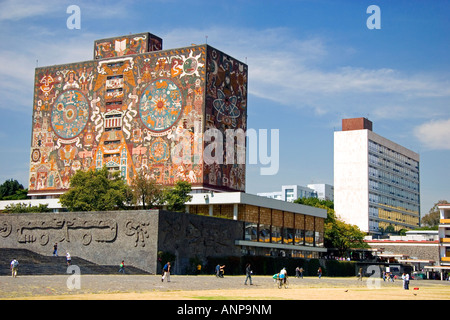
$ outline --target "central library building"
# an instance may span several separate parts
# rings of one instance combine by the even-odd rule
[[[175,224],[177,216],[168,213],[167,228],[161,231],[161,224],[156,226],[144,221],[136,221],[129,225],[140,224],[138,232],[150,227],[169,240],[157,244],[155,252],[162,250],[178,252],[178,260],[188,259],[192,255],[205,256],[226,253],[218,251],[221,243],[232,254],[318,258],[324,251],[324,221],[327,216],[326,210],[245,193],[246,163],[207,163],[203,157],[203,151],[207,142],[204,134],[210,129],[218,130],[225,137],[229,130],[247,130],[247,90],[248,68],[246,64],[207,44],[163,50],[163,40],[150,32],[95,40],[93,59],[79,62],[35,68],[29,180],[29,205],[47,204],[55,213],[64,211],[57,198],[70,188],[70,178],[79,170],[96,170],[104,167],[113,172],[117,172],[130,186],[137,175],[142,175],[164,186],[171,186],[181,179],[192,184],[193,198],[186,206],[189,215],[179,214],[190,219],[216,221],[209,227],[216,230],[188,232],[192,226],[181,227]],[[94,259],[102,258],[73,241],[69,244],[81,255]],[[174,145],[179,145],[180,139],[188,140],[187,151],[179,162]],[[226,152],[246,152],[246,142],[238,142],[231,151],[225,150],[224,159],[228,159]],[[186,237],[194,237],[199,247],[186,248]],[[120,234],[124,228],[119,225],[115,230],[118,235],[113,241],[124,239]],[[208,251],[200,252],[203,244],[208,244]],[[152,253],[150,259],[156,263],[156,253]],[[0,211],[9,203],[1,202]],[[21,248],[32,245],[20,243]],[[237,232],[225,229],[236,227]],[[175,241],[177,246],[166,247]],[[11,247],[18,245],[11,239]],[[225,220],[210,219],[216,216]],[[177,234],[174,228],[184,231]],[[35,219],[45,219],[43,214]],[[39,228],[30,232],[39,233]]]

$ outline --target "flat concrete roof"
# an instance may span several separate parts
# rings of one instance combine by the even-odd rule
[[[4,210],[8,205],[15,205],[24,203],[25,204],[30,206],[34,206],[45,205],[47,204],[49,209],[60,209],[63,207],[60,203],[58,198],[54,198],[50,199],[34,199],[12,200],[6,200],[0,201],[0,210]]]
[[[265,248],[273,249],[292,250],[304,251],[321,252],[327,252],[327,248],[318,246],[304,246],[288,244],[267,243],[261,242],[242,240],[235,240],[235,245],[244,246],[258,247]]]
[[[206,193],[198,193],[192,194],[192,200],[185,204],[190,205],[229,204],[244,204],[251,205],[284,211],[308,215],[323,218],[327,218],[327,210],[313,207],[269,198],[241,192],[208,192]],[[7,205],[25,203],[32,206],[37,206],[40,204],[48,204],[49,209],[61,209],[62,205],[60,204],[59,199],[54,198],[52,199],[26,199],[22,200],[0,201],[0,210],[4,210]]]
[[[429,260],[413,259],[406,259],[404,260],[399,260],[399,262],[417,263],[434,263],[437,261],[433,260]]]
[[[424,266],[424,268],[429,269],[441,269],[445,270],[446,269],[450,269],[450,266]]]

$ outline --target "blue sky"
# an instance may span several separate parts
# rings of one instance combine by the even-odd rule
[[[450,36],[450,1],[321,0],[273,1],[232,0],[223,2],[198,0],[116,1],[79,1],[49,0],[44,2],[17,0],[0,1],[0,183],[10,178],[19,180],[27,188],[29,166],[34,67],[91,60],[94,40],[133,33],[150,32],[163,38],[165,50],[206,42],[249,65],[248,127],[256,129],[280,129],[280,167],[277,175],[265,176],[260,174],[261,164],[247,166],[247,193],[281,190],[283,184],[333,183],[333,132],[341,129],[341,118],[366,116],[373,122],[374,132],[419,153],[421,158],[421,207],[423,215],[440,199],[450,200]],[[372,3],[381,9],[381,29],[368,30],[366,23],[371,14],[365,12]],[[81,29],[68,29],[66,22],[70,15],[66,11],[71,4],[80,6]]]

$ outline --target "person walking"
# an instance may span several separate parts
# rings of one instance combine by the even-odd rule
[[[216,277],[219,277],[220,268],[220,264],[218,264],[215,268],[215,273]]]
[[[170,262],[168,262],[164,265],[163,270],[163,275],[161,281],[162,281],[162,283],[167,276],[167,282],[170,282],[170,272],[171,266]]]
[[[70,266],[71,264],[71,257],[69,252],[67,252],[66,255],[67,266]]]
[[[222,278],[224,277],[225,267],[225,265],[221,265],[219,269],[219,277]]]
[[[362,281],[363,273],[362,275],[363,270],[362,272],[362,267],[360,267],[359,270],[357,277],[357,281],[358,280]]]
[[[250,285],[252,285],[252,278],[251,276],[253,272],[251,269],[251,264],[249,263],[247,263],[245,271],[246,275],[245,283],[243,284],[247,285],[247,280],[250,280]]]
[[[57,246],[58,248],[57,243],[55,243],[53,247],[53,256],[58,256],[57,251]]]
[[[118,272],[120,273],[121,271],[124,275],[125,273],[125,269],[123,268],[125,268],[124,264],[124,260],[122,260],[119,266],[120,267]]]
[[[321,267],[319,267],[317,273],[320,280],[322,275],[322,271]]]
[[[19,264],[19,262],[15,259],[13,259],[10,264],[11,274],[13,278],[17,277],[18,270]]]

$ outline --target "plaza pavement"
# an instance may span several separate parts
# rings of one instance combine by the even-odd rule
[[[47,276],[21,276],[16,278],[5,276],[0,276],[0,299],[104,299],[183,299],[201,296],[215,298],[224,296],[239,299],[251,298],[258,299],[284,298],[293,299],[306,299],[314,297],[318,299],[367,299],[367,297],[377,299],[389,299],[389,294],[395,299],[425,297],[427,292],[433,294],[428,298],[435,299],[450,299],[450,282],[446,281],[426,280],[419,280],[411,281],[409,292],[402,289],[402,281],[384,282],[380,279],[364,278],[361,282],[354,277],[345,278],[307,277],[301,279],[290,277],[290,285],[288,289],[278,289],[270,276],[253,276],[253,285],[244,285],[245,276],[226,276],[222,279],[211,275],[188,276],[182,275],[171,275],[171,282],[161,281],[160,275],[82,275],[75,281],[72,274]],[[315,294],[308,296],[307,291]]]

